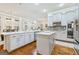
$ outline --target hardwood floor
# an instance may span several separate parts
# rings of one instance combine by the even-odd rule
[[[4,51],[3,50],[3,45],[0,45],[0,52]]]
[[[36,46],[36,42],[33,42],[29,44],[15,50],[10,53],[7,54],[11,55],[41,55],[37,53]],[[51,55],[76,55],[76,54],[73,48],[70,48],[66,47],[56,44],[53,50]],[[0,51],[3,51],[3,46],[4,45],[0,46]]]
[[[76,54],[73,48],[70,48],[59,45],[56,44],[53,51],[52,50],[52,55],[76,55]]]

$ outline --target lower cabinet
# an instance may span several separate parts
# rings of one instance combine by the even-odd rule
[[[28,44],[30,42],[30,38],[29,35],[30,37],[29,33],[25,33],[25,40],[24,38],[25,42],[23,43]]]
[[[25,42],[24,38],[25,40],[25,35],[23,34],[19,34],[18,37],[17,41],[18,45],[18,47],[20,47],[26,44],[23,43]]]
[[[9,35],[5,36],[6,40],[5,41],[5,46],[8,52],[10,52],[16,49],[25,45],[34,41],[34,33],[26,32],[28,33],[19,34]]]
[[[38,53],[42,54],[43,55],[50,55],[53,49],[54,45],[54,39],[52,34],[51,36],[45,35],[40,35],[38,33],[36,39],[37,37],[37,49]]]
[[[13,38],[9,41],[10,45],[9,49],[10,48],[8,51],[11,51],[17,48],[19,44],[18,43],[18,38],[14,38],[16,37]]]
[[[30,33],[26,33],[25,36],[25,44],[26,44],[30,43],[34,41],[34,33],[28,32]]]
[[[11,35],[4,37],[6,38],[5,43],[6,46],[5,46],[8,52],[10,52],[18,47],[18,37],[15,35]]]
[[[34,33],[29,33],[29,42],[33,42],[34,40]]]

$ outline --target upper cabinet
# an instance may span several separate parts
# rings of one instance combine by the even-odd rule
[[[4,14],[0,14],[0,32],[9,32],[20,31],[33,30],[37,29],[38,27],[37,22],[34,22],[33,18],[32,20],[31,20],[27,18],[19,17],[10,15],[6,14],[8,15]]]
[[[27,19],[22,19],[21,27],[22,25],[22,31],[26,31],[27,29],[27,21],[28,23]]]
[[[53,24],[53,22],[57,21],[61,21],[61,18],[62,14],[60,13],[56,13],[50,16],[48,16],[48,26],[52,26]]]
[[[60,13],[55,13],[57,14],[53,14],[53,21],[60,21],[61,19],[62,14]]]
[[[13,23],[13,29],[15,29],[17,31],[21,30],[20,29],[20,19],[18,18],[14,18]]]
[[[52,26],[53,20],[53,16],[51,15],[52,16],[48,16],[48,26]]]
[[[8,26],[12,27],[12,18],[7,16],[6,16],[5,21],[5,27],[9,27]]]
[[[61,21],[62,26],[63,25],[67,25],[67,22],[71,21],[75,21],[74,20],[79,18],[78,16],[79,14],[79,8],[77,7],[78,8],[72,7],[74,8],[68,8],[56,11],[52,12],[54,13],[49,13],[48,16],[48,26],[53,26],[53,24],[52,23],[56,21]]]
[[[70,10],[62,14],[62,20],[61,18],[62,24],[63,25],[67,25],[68,22],[73,21],[78,18],[77,15],[78,17],[78,13],[75,12],[78,10]]]
[[[1,26],[1,32],[7,32],[14,31],[18,31],[22,29],[21,26],[21,22],[22,22],[20,18],[21,17],[16,17],[3,14],[1,14],[0,24]]]

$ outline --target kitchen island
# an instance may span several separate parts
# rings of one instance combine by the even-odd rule
[[[20,32],[4,32],[0,34],[4,36],[4,50],[7,50],[7,52],[10,52],[16,49],[21,47],[34,41],[34,33],[37,31],[24,31]]]
[[[43,32],[41,32],[37,33],[36,40],[37,38],[37,52],[40,54],[46,55],[50,55],[52,51],[54,46],[54,42],[55,32],[45,31]]]

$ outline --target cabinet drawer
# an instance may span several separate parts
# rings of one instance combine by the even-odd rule
[[[18,38],[18,35],[12,35],[11,34],[10,39]]]

